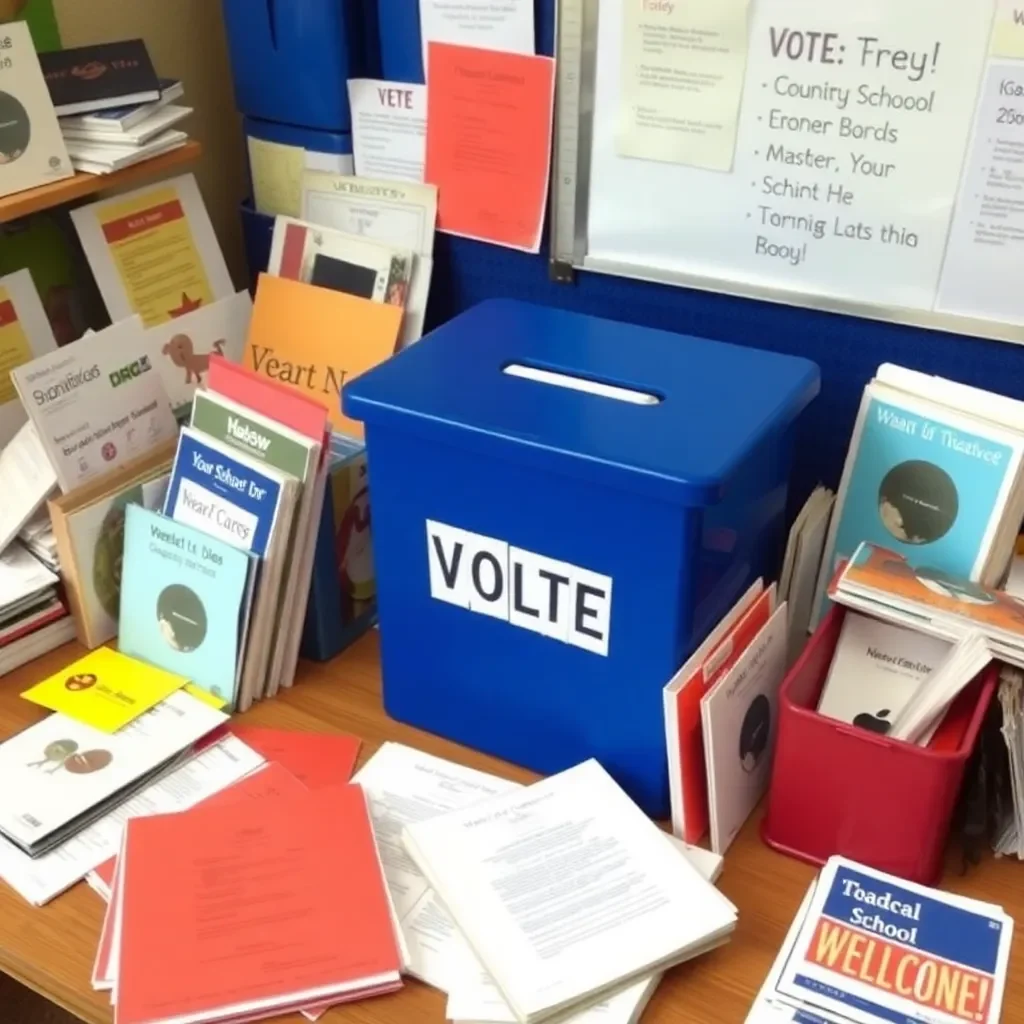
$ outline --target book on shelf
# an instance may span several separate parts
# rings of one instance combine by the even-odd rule
[[[60,116],[84,114],[105,109],[123,107],[130,104],[155,102],[161,99],[161,87],[143,39],[129,39],[50,51],[40,54],[39,58],[54,110]]]
[[[141,320],[135,315],[102,330],[84,335],[77,342],[15,368],[10,376],[35,428],[62,491],[67,492],[143,454],[177,434],[177,425],[161,378],[148,353]]]
[[[0,372],[0,449],[8,443],[28,418],[10,379],[10,369],[57,350],[57,345],[50,323],[29,270],[22,269],[0,278],[0,358],[4,361]]]
[[[259,568],[257,556],[183,523],[166,518],[161,513],[134,504],[127,507],[124,526],[124,554],[119,623],[119,649],[165,670],[183,675],[233,708],[237,703],[250,620],[253,592]]]
[[[118,146],[96,143],[95,141],[70,138],[65,139],[68,152],[76,170],[99,175],[117,171],[182,147],[188,142],[187,133],[174,129],[167,129],[143,144]]]
[[[192,108],[173,104],[168,104],[160,107],[131,127],[124,127],[112,129],[69,125],[62,121],[62,132],[66,142],[76,141],[99,148],[121,148],[130,149],[144,146],[166,131],[179,123],[193,112]]]
[[[66,841],[147,783],[193,743],[227,720],[226,715],[187,693],[178,691],[115,733],[106,733],[56,712],[0,744],[0,768],[6,783],[0,796],[0,834],[20,850],[35,857]]]
[[[405,826],[403,844],[459,927],[476,957],[494,980],[516,1020],[524,1024],[583,1009],[642,978],[687,960],[727,941],[736,924],[736,910],[674,847],[594,760],[534,784],[441,816]],[[560,917],[557,932],[542,925],[553,913]],[[648,895],[640,906],[630,895],[642,887]],[[506,855],[513,846],[519,855]]]
[[[298,598],[299,592],[309,590],[313,550],[328,467],[322,458],[322,441],[312,439],[292,430],[270,416],[251,409],[213,391],[196,391],[192,407],[192,427],[296,479],[300,492],[285,555],[288,568],[281,592],[267,682],[259,696],[273,697],[282,685],[290,685],[295,668],[294,661],[287,663],[292,631],[301,631],[305,610]]]
[[[37,55],[28,26],[24,21],[13,21],[0,25],[0,197],[70,177],[74,172],[71,160],[66,149],[41,66],[42,55]]]
[[[77,640],[86,648],[93,649],[112,639],[117,633],[124,550],[125,510],[132,503],[147,508],[162,508],[177,440],[168,440],[121,467],[63,495],[50,499],[48,506],[69,605],[75,620]]]
[[[164,78],[159,78],[160,99],[145,103],[137,103],[119,107],[114,107],[79,115],[66,115],[60,119],[60,126],[63,132],[69,129],[90,129],[114,134],[129,131],[163,107],[181,98],[184,94],[184,89],[180,80]]]
[[[789,611],[788,663],[793,664],[807,640],[809,626],[814,612],[816,589],[836,495],[828,488],[819,485],[813,491],[797,516],[789,532],[779,584],[779,601],[786,601]]]
[[[927,566],[914,567],[897,552],[866,543],[859,546],[853,557],[837,574],[827,593],[836,603],[889,623],[906,626],[926,635],[953,642],[960,641],[975,631],[984,637],[994,656],[1012,664],[1024,665],[1024,602],[1000,590]]]
[[[167,516],[259,557],[260,565],[244,658],[243,671],[236,704],[239,710],[247,710],[262,693],[267,680],[284,574],[287,568],[288,544],[298,496],[296,479],[197,430],[187,427],[182,430],[163,511]]]
[[[827,587],[839,563],[851,557],[862,540],[885,547],[903,556],[911,565],[926,565],[987,585],[998,584],[1007,570],[1024,511],[1024,417],[1013,400],[982,401],[983,392],[885,364],[865,389],[844,468],[819,575],[813,626],[827,605]]]

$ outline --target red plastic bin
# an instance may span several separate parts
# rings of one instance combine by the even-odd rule
[[[943,752],[911,745],[817,714],[816,709],[843,622],[844,610],[836,605],[818,627],[780,689],[777,740],[766,815],[762,825],[762,839],[776,850],[819,865],[836,853],[913,881],[931,885],[941,877],[948,830],[967,762],[998,683],[998,668],[990,664],[969,686],[962,699],[976,702],[957,749]]]

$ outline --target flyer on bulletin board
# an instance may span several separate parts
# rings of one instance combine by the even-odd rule
[[[235,293],[230,276],[194,176],[187,175],[73,210],[71,215],[112,322],[138,313],[146,327],[153,327]]]

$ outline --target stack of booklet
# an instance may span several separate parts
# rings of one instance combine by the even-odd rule
[[[74,624],[60,595],[58,576],[32,554],[20,541],[15,541],[0,553],[0,677],[16,668],[71,639],[74,634]]]
[[[39,57],[59,121],[66,148],[75,169],[97,174],[109,173],[183,146],[189,137],[175,126],[192,112],[191,108],[173,103],[183,95],[181,81],[157,78],[143,40],[133,39],[42,53]],[[87,76],[76,72],[84,65],[101,71]]]
[[[748,1024],[778,1024],[817,1021],[837,1022],[929,1021],[938,1024],[1000,1020],[1014,922],[1001,907],[915,884],[835,856],[828,861],[805,896],[781,948],[747,1018]]]
[[[1001,585],[1008,569],[1024,511],[1024,403],[891,364],[883,364],[865,389],[836,499],[818,579],[812,629],[827,606],[827,588],[837,568],[865,541],[890,549],[913,566],[925,566],[986,586]]]
[[[123,567],[120,590],[119,645],[123,651],[185,676],[240,710],[292,683],[296,667],[327,473],[328,417],[322,406],[287,388],[218,357],[212,357],[206,388],[195,393],[190,424],[181,431],[161,510],[130,504],[125,514]]]

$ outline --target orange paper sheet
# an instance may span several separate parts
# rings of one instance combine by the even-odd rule
[[[492,242],[535,253],[539,251],[549,179],[555,63],[549,58],[433,42],[429,44],[428,71],[429,75],[425,181],[439,187],[438,229],[451,233]]]
[[[396,348],[403,309],[305,283],[263,274],[259,280],[250,328],[242,361],[244,366],[319,403],[328,412],[334,431],[362,439],[362,424],[345,416],[341,410],[341,390],[344,384],[388,358]]]
[[[354,769],[361,741],[351,735],[298,731],[232,723],[230,729],[235,736],[270,762],[277,762],[305,786],[312,790],[328,785],[348,782]]]

